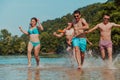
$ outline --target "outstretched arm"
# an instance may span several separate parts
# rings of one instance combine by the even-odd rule
[[[120,24],[117,24],[113,23],[113,26],[116,27],[120,28]]]
[[[38,25],[39,30],[44,30],[43,26],[41,24],[39,19],[37,19]]]
[[[59,38],[65,35],[63,34],[65,33],[56,34],[58,33],[54,32],[53,35]]]
[[[91,29],[87,31],[85,31],[85,33],[89,33],[94,31],[94,30],[98,29],[99,25],[97,25]]]
[[[27,35],[30,34],[26,31],[21,28],[23,27],[19,27],[20,31],[25,34]]]

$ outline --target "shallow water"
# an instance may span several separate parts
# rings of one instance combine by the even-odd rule
[[[5,56],[0,56],[0,80],[120,80],[120,55],[118,55],[113,62],[114,62],[112,67],[107,67],[103,61],[99,58],[100,57],[96,58],[90,56],[86,56],[84,65],[83,66],[82,70],[78,70],[76,69],[77,67],[76,61],[71,61],[70,57],[58,58],[42,58],[40,59],[41,63],[40,69],[37,69],[36,67],[34,58],[32,58],[32,66],[31,68],[27,68],[27,57],[25,56],[9,56],[3,57]]]

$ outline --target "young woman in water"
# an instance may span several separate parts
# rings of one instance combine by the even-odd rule
[[[39,19],[38,19],[34,17],[32,18],[31,19],[30,26],[28,30],[28,31],[23,30],[21,26],[19,27],[20,31],[29,36],[29,41],[27,49],[28,65],[28,67],[31,67],[31,54],[33,47],[34,49],[34,55],[36,60],[37,66],[38,68],[39,66],[39,56],[40,46],[40,42],[39,38],[40,30],[43,30],[43,27],[40,23]],[[37,25],[38,23],[38,27]]]

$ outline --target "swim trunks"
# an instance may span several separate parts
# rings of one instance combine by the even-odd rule
[[[105,48],[109,48],[108,47],[112,48],[112,41],[101,40],[99,43],[99,46],[101,50]]]
[[[84,53],[86,50],[86,44],[87,46],[86,38],[79,38],[75,37],[72,39],[72,43],[73,47],[74,47],[78,46],[80,50],[80,51]]]

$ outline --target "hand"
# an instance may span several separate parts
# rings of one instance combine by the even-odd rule
[[[63,32],[66,32],[67,29],[65,28],[64,27]]]
[[[83,33],[87,34],[90,32],[86,31]]]
[[[56,32],[53,32],[54,37],[56,34]]]
[[[41,22],[40,21],[37,17],[37,22]]]
[[[22,27],[20,25],[19,29],[22,30]]]
[[[72,23],[68,23],[68,26],[72,26]]]

